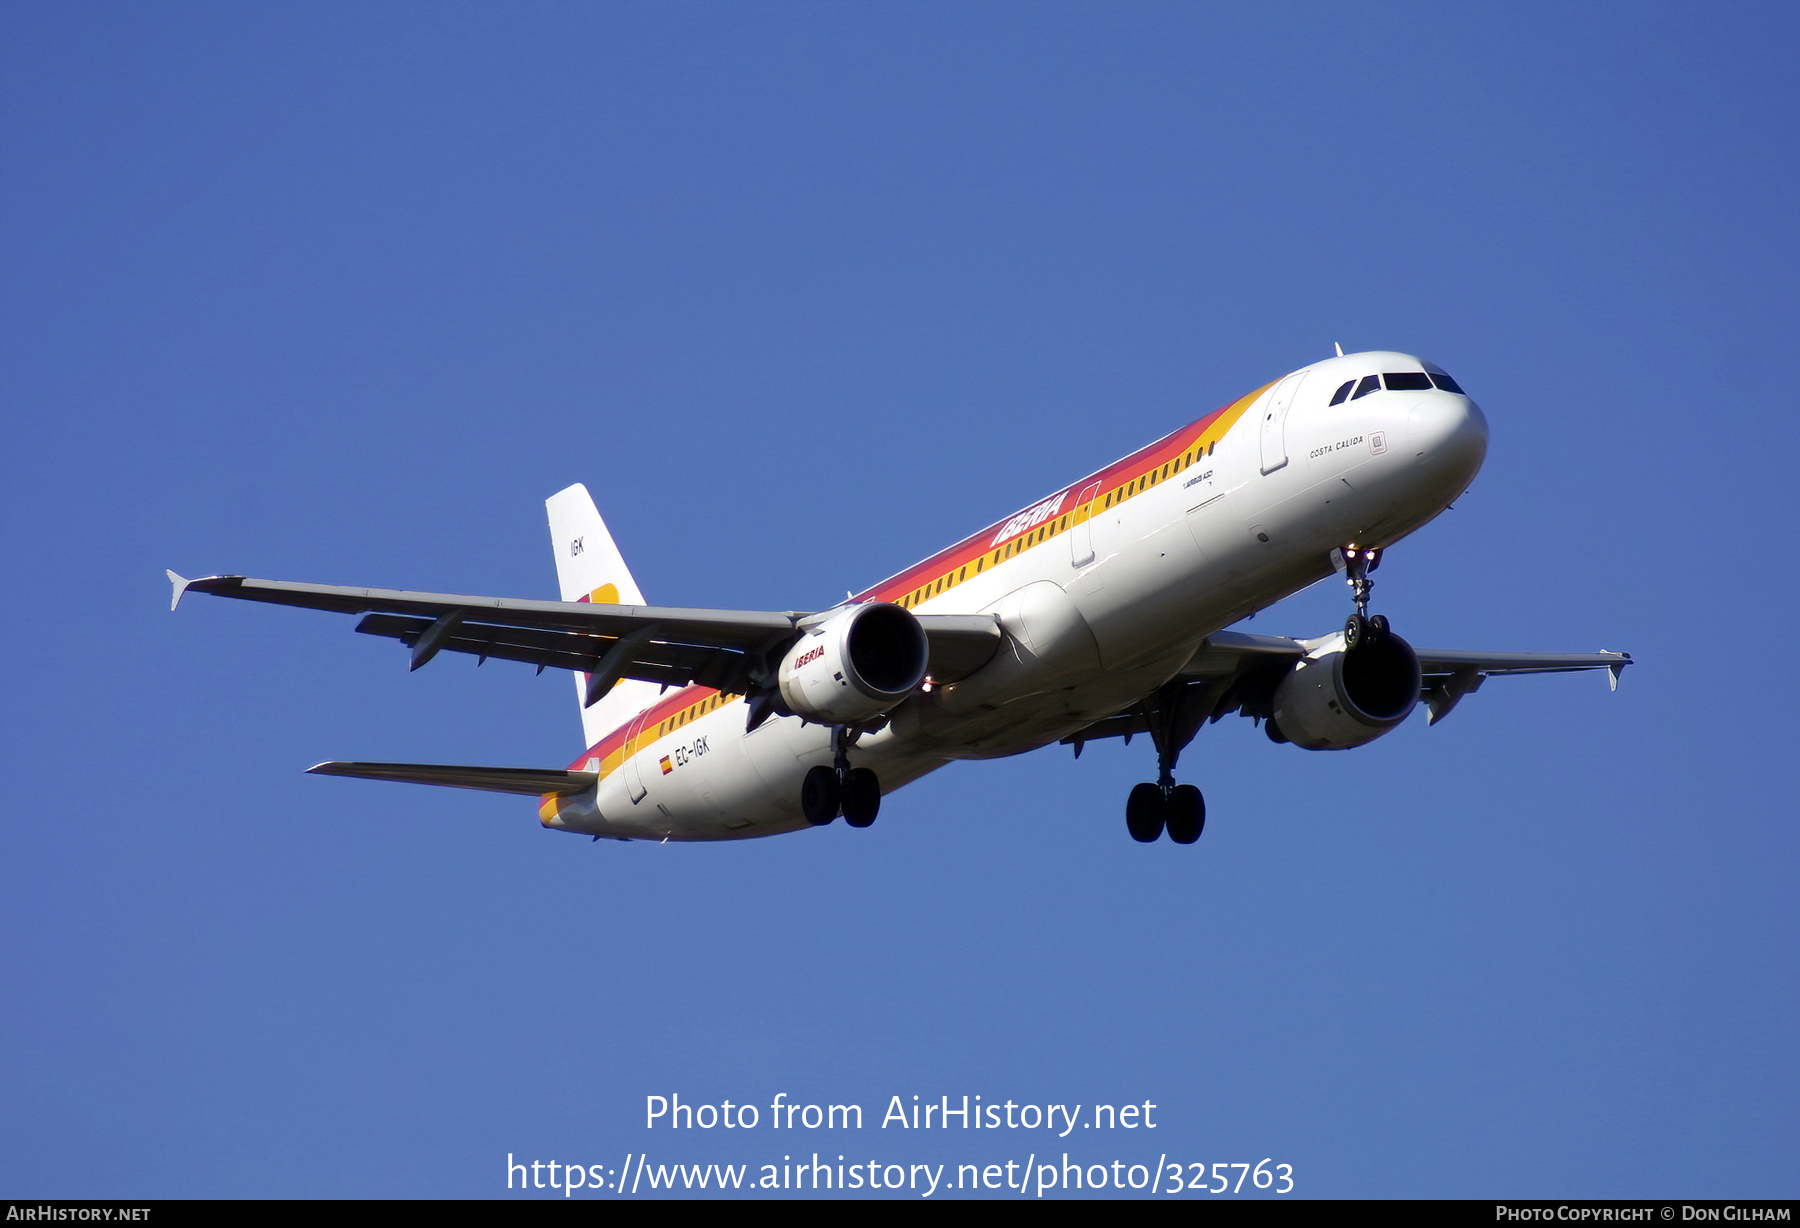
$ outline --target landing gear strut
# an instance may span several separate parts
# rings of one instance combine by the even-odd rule
[[[850,726],[838,725],[832,727],[833,766],[816,766],[809,770],[803,780],[801,794],[802,811],[808,823],[817,826],[828,825],[841,812],[849,826],[864,829],[873,823],[878,813],[881,795],[878,777],[871,769],[850,767],[848,753],[860,731]]]
[[[1156,783],[1140,783],[1132,789],[1127,802],[1127,828],[1133,838],[1141,843],[1155,842],[1166,830],[1172,842],[1194,844],[1205,826],[1205,802],[1200,790],[1192,785],[1177,785],[1173,773],[1180,753],[1196,734],[1208,712],[1206,688],[1191,687],[1177,680],[1153,695],[1142,711],[1157,751],[1159,774]]]
[[[1388,620],[1382,615],[1369,616],[1367,610],[1373,583],[1369,576],[1380,564],[1382,551],[1378,549],[1361,549],[1347,545],[1341,549],[1346,571],[1346,582],[1352,589],[1355,612],[1346,622],[1344,630],[1345,649],[1350,649],[1380,640],[1389,632]]]

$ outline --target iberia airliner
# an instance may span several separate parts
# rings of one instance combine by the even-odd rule
[[[562,600],[538,601],[315,585],[223,575],[190,581],[169,572],[176,603],[186,591],[361,615],[356,631],[400,640],[415,670],[445,650],[569,670],[575,675],[587,749],[564,770],[357,762],[322,762],[315,773],[536,795],[543,826],[600,838],[693,841],[772,835],[844,821],[867,828],[886,794],[951,761],[1015,755],[1047,745],[1146,734],[1156,753],[1158,777],[1129,791],[1126,827],[1137,841],[1195,842],[1206,821],[1200,790],[1174,780],[1178,756],[1204,723],[1234,712],[1257,721],[1271,739],[1313,751],[1356,748],[1394,729],[1422,702],[1435,722],[1492,675],[1608,669],[1614,686],[1630,655],[1416,650],[1367,605],[1382,552],[1440,514],[1472,482],[1485,456],[1489,428],[1481,409],[1443,369],[1408,354],[1370,351],[1325,359],[1254,391],[829,609],[807,612],[669,608],[647,605],[585,487],[572,485],[546,501]],[[1355,607],[1342,628],[1310,639],[1245,634],[1225,628],[1338,570],[1347,577]]]

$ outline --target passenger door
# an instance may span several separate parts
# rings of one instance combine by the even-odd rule
[[[1101,482],[1097,480],[1082,490],[1078,497],[1070,534],[1071,560],[1073,566],[1079,568],[1091,563],[1095,556],[1092,537],[1092,515],[1091,502],[1099,493]]]
[[[1267,475],[1287,465],[1284,430],[1286,416],[1308,373],[1304,371],[1289,376],[1278,384],[1263,402],[1260,436],[1261,458],[1261,473]]]
[[[624,765],[625,780],[631,802],[635,805],[643,800],[647,791],[642,779],[640,768],[643,755],[632,753]],[[625,745],[626,751],[630,750],[633,742],[638,736],[646,721],[648,713],[646,709],[635,718],[628,729]]]

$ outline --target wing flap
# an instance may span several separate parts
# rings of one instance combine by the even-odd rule
[[[313,774],[442,786],[534,796],[547,794],[568,795],[583,792],[594,786],[600,775],[596,772],[546,769],[535,769],[396,763],[327,761],[306,769]]]
[[[617,639],[572,632],[489,625],[467,618],[436,647],[440,650],[520,662],[540,667],[591,672]],[[683,686],[695,681],[725,691],[742,676],[745,654],[734,649],[651,640],[622,664],[622,676],[669,686]],[[383,614],[366,615],[354,628],[360,633],[396,639],[411,648],[434,624],[425,619]]]

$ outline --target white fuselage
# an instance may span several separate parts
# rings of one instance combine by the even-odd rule
[[[1012,755],[1040,747],[1132,705],[1179,672],[1205,637],[1331,574],[1334,547],[1385,547],[1433,519],[1469,485],[1485,456],[1488,424],[1469,397],[1438,389],[1375,392],[1329,405],[1344,382],[1383,372],[1419,372],[1419,358],[1377,351],[1334,358],[1306,367],[1078,483],[856,598],[895,601],[921,614],[995,613],[1005,634],[996,657],[966,679],[914,693],[850,751],[851,762],[879,774],[884,794],[952,760]],[[594,792],[545,802],[540,815],[550,828],[623,838],[697,840],[761,836],[804,828],[799,787],[808,768],[832,763],[829,728],[792,717],[773,717],[748,734],[743,701],[690,687],[668,697],[571,765],[604,772]]]

